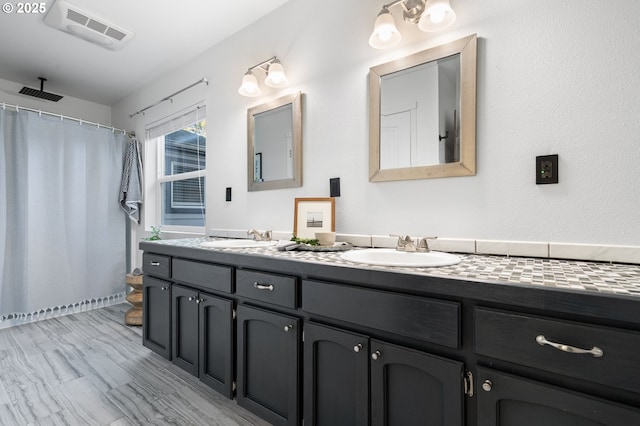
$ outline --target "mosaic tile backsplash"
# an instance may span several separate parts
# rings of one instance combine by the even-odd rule
[[[466,254],[458,254],[463,260],[457,265],[434,268],[415,268],[372,266],[354,263],[343,259],[340,252],[278,251],[274,247],[260,248],[218,248],[214,249],[200,247],[201,242],[216,240],[210,237],[153,241],[152,243],[205,250],[212,250],[281,258],[296,261],[347,266],[354,268],[375,269],[422,275],[466,279],[476,281],[503,282],[514,284],[522,284],[634,296],[640,297],[640,265],[565,260]]]

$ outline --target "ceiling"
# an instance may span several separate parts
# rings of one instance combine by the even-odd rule
[[[112,105],[149,81],[201,53],[290,0],[243,0],[242,4],[225,0],[182,0],[173,2],[153,0],[68,0],[71,4],[116,26],[133,32],[136,36],[119,51],[109,50],[48,26],[43,21],[44,14],[0,13],[0,78],[38,89],[40,84],[38,77],[48,78],[43,90],[106,105]],[[55,0],[46,0],[46,11],[50,10]]]

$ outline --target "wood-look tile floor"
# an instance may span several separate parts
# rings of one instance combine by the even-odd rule
[[[0,425],[16,426],[25,425],[107,425],[119,426],[140,425],[213,425],[235,426],[256,425],[265,426],[269,424],[209,388],[194,377],[142,346],[141,328],[124,326],[124,313],[129,307],[128,303],[45,320],[0,330]]]

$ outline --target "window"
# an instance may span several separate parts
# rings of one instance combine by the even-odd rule
[[[155,194],[156,211],[147,216],[152,222],[162,225],[164,230],[189,231],[204,229],[205,223],[206,125],[204,106],[199,107],[170,119],[166,119],[160,124],[147,129],[147,143],[156,153],[157,157],[154,184],[147,189]]]

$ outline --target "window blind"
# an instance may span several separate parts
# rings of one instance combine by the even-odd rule
[[[147,126],[146,130],[147,136],[147,140],[156,138],[179,130],[205,119],[206,117],[206,105],[200,104],[160,120]]]

